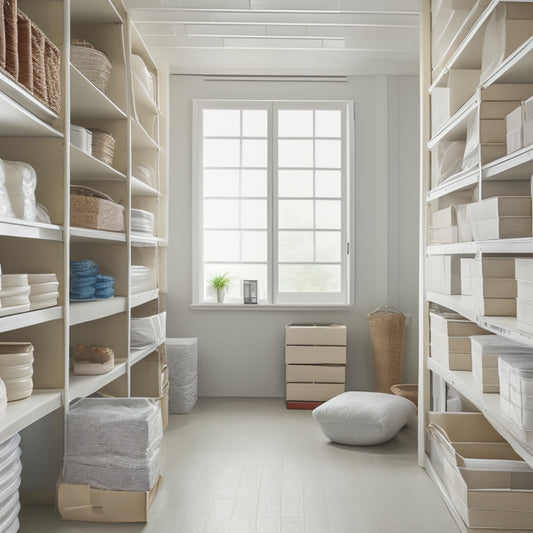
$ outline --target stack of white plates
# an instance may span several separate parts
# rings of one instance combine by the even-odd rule
[[[149,267],[142,265],[131,265],[131,285],[132,293],[137,294],[144,291],[150,290],[153,286],[152,280],[153,276],[153,269]]]
[[[28,342],[0,342],[0,377],[5,384],[8,402],[22,399],[32,395],[33,385],[32,377],[33,373],[33,345]]]
[[[154,217],[153,213],[144,210],[138,209],[131,209],[131,231],[137,233],[145,233],[153,235],[154,225]]]
[[[88,154],[92,154],[92,132],[84,127],[71,124],[70,130],[71,138],[71,144]]]
[[[30,302],[29,298],[30,290],[27,274],[2,274],[1,279],[0,301],[1,305],[0,316],[3,316],[28,311],[30,308]]]
[[[28,276],[30,287],[30,306],[31,310],[40,309],[57,305],[59,294],[58,290],[59,284],[55,273],[49,273],[45,274],[29,274]]]
[[[0,531],[7,533],[16,533],[19,528],[19,524],[18,515],[20,510],[19,491],[21,480],[22,464],[20,459],[21,451],[19,446],[20,442],[20,437],[18,434],[10,439],[0,444]]]
[[[153,169],[146,165],[142,165],[132,164],[132,175],[136,178],[145,183],[151,186],[154,186],[154,173]]]

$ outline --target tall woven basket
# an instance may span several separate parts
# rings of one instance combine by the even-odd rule
[[[381,307],[370,313],[367,317],[374,357],[374,371],[375,391],[389,393],[393,384],[401,383],[402,379],[405,327],[406,318],[404,314],[393,308],[385,308]]]

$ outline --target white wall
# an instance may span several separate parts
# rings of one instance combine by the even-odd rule
[[[417,377],[418,204],[419,148],[418,125],[418,77],[350,77],[347,82],[253,82],[209,81],[193,76],[171,76],[170,97],[170,232],[168,255],[168,315],[167,336],[172,337],[198,337],[200,350],[199,373],[199,392],[201,396],[284,396],[284,326],[291,322],[329,322],[346,323],[348,331],[347,390],[369,390],[373,389],[373,361],[366,319],[367,313],[381,305],[395,306],[411,316],[407,326],[404,372],[404,382],[415,382]],[[193,98],[216,99],[337,99],[355,101],[355,234],[351,249],[355,251],[354,306],[343,311],[195,310],[190,309],[192,268],[191,253],[192,133],[192,102]]]

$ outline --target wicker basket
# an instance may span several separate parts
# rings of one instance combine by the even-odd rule
[[[124,218],[124,206],[116,203],[108,196],[96,190],[80,186],[71,186],[70,193],[70,222],[71,226],[110,231],[121,232],[125,231]]]
[[[92,156],[111,166],[113,162],[115,140],[110,133],[99,130],[92,130]]]
[[[374,355],[374,371],[375,391],[389,393],[392,385],[401,382],[402,376],[404,341],[404,330],[406,318],[404,314],[391,308],[379,308],[368,315],[368,323]]]
[[[390,387],[391,392],[396,395],[401,396],[411,401],[418,406],[418,384],[396,384]]]
[[[58,47],[47,38],[45,42],[45,49],[44,60],[47,100],[48,106],[57,113],[59,113],[61,106],[61,53]]]
[[[18,79],[18,43],[17,16],[17,0],[1,0],[3,3],[4,25],[5,41],[5,70],[16,79]]]
[[[4,1],[5,0],[0,0],[0,68],[5,69],[6,50],[5,29]]]
[[[17,14],[17,34],[18,44],[17,48],[18,52],[18,71],[17,80],[31,93],[33,93],[33,75],[32,52],[32,30],[31,21],[28,16],[18,9]]]
[[[78,39],[74,39],[71,43],[71,61],[80,71],[86,77],[99,89],[106,94],[108,88],[112,70],[112,65],[107,56],[102,52],[94,48],[92,44],[87,41]]]
[[[38,26],[31,20],[31,41],[32,49],[31,53],[33,76],[33,93],[35,97],[48,106],[47,87],[45,69],[45,46],[46,36]]]

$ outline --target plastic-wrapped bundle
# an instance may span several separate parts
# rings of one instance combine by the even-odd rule
[[[14,217],[15,214],[12,208],[11,204],[6,187],[5,182],[5,168],[4,163],[0,158],[0,216],[9,217]]]
[[[132,318],[130,326],[130,346],[137,349],[142,348],[163,340],[166,334],[166,312],[162,312],[157,315],[153,315],[148,317],[138,318]]]
[[[197,400],[197,377],[198,355],[198,338],[166,339],[166,349],[168,361],[169,375],[169,413],[176,414],[182,414],[189,413],[194,406]]]
[[[4,160],[5,184],[9,198],[15,217],[30,221],[36,221],[37,212],[35,192],[37,181],[35,169],[27,163],[15,161],[8,161]]]

